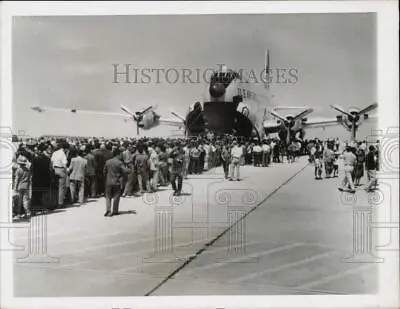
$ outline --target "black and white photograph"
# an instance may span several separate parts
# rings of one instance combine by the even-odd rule
[[[81,14],[9,14],[7,49],[2,49],[2,84],[7,92],[2,96],[1,135],[2,152],[10,161],[1,164],[2,208],[2,253],[10,262],[7,273],[12,279],[1,278],[11,296],[26,304],[28,299],[108,298],[154,296],[368,296],[381,294],[385,262],[398,260],[398,144],[398,103],[392,93],[382,94],[382,74],[390,90],[398,86],[398,74],[384,71],[397,69],[381,63],[382,25],[378,10],[274,13],[266,7],[252,12],[153,13],[137,14],[130,8],[125,13]],[[398,263],[385,273],[398,277]],[[392,296],[387,304],[398,306],[398,296]]]

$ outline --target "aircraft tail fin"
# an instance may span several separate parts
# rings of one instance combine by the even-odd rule
[[[264,87],[267,89],[269,89],[270,84],[269,81],[270,63],[270,59],[268,46],[265,51],[265,55],[264,66],[265,74]]]

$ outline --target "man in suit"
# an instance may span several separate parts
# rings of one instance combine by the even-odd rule
[[[84,196],[85,178],[87,166],[87,159],[83,158],[84,154],[84,150],[80,149],[77,156],[71,159],[71,162],[68,171],[70,175],[70,187],[72,203],[76,202],[75,201],[75,195],[77,188],[79,191],[79,203],[81,206],[84,202]]]
[[[183,149],[181,145],[178,145],[172,152],[170,156],[172,160],[171,169],[171,181],[172,187],[174,191],[173,196],[177,196],[181,195],[182,186],[183,182],[184,170],[184,153]]]
[[[113,158],[106,161],[104,168],[104,175],[106,179],[105,195],[106,199],[106,212],[104,216],[110,217],[118,214],[119,208],[119,203],[121,195],[122,186],[121,186],[123,178],[124,173],[128,172],[123,163],[121,159],[121,154],[118,148],[113,151]],[[111,203],[113,199],[113,208],[111,213]]]
[[[94,154],[92,150],[92,146],[90,145],[91,144],[87,145],[86,150],[87,154],[85,158],[87,160],[86,181],[87,187],[86,185],[87,190],[87,194],[85,194],[89,197],[94,198],[97,196],[96,187],[96,159]]]

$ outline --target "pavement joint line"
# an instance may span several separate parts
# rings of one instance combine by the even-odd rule
[[[188,275],[189,274],[200,271],[204,270],[208,270],[221,267],[228,265],[232,263],[243,261],[250,258],[257,258],[261,256],[265,256],[274,253],[282,251],[287,250],[301,246],[301,244],[297,243],[292,243],[294,244],[289,244],[263,251],[256,252],[251,254],[252,255],[247,255],[228,260],[225,262],[216,262],[212,264],[197,267],[187,270],[185,270],[182,274]]]
[[[236,225],[238,224],[238,222],[243,220],[256,209],[257,209],[269,199],[275,193],[290,182],[294,178],[302,172],[309,164],[307,161],[302,168],[295,173],[285,181],[269,194],[261,201],[254,207],[250,210],[236,222],[226,229],[211,241],[202,248],[195,253],[195,255],[188,260],[175,270],[169,275],[165,278],[157,285],[155,287],[145,294],[145,296],[149,296],[153,293],[169,280],[176,274],[184,268],[195,259],[204,251],[213,244]]]
[[[300,285],[295,288],[299,289],[309,289],[318,286],[340,279],[349,275],[358,273],[369,268],[372,268],[372,266],[376,266],[376,262],[371,264],[367,264],[354,268],[344,271],[338,273],[330,276],[327,276],[321,279],[316,280]]]
[[[239,277],[229,280],[226,281],[228,282],[240,282],[245,281],[259,277],[268,274],[281,271],[292,267],[297,266],[311,262],[320,259],[324,258],[332,254],[332,252],[326,252],[310,257],[297,261],[281,265],[274,268],[267,269],[263,271],[258,272]]]

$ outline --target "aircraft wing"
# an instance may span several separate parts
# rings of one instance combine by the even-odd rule
[[[340,125],[340,124],[336,118],[334,119],[319,119],[307,121],[307,122],[303,124],[304,126],[304,128],[323,128],[329,126],[333,126]]]
[[[40,112],[45,111],[58,112],[62,112],[80,114],[92,114],[97,115],[114,116],[126,118],[128,114],[121,113],[107,112],[103,111],[87,110],[85,110],[72,109],[64,108],[44,107],[31,107],[31,109],[37,111],[40,109]]]
[[[160,125],[164,125],[180,127],[184,127],[184,122],[178,119],[175,119],[161,118],[158,120]]]

